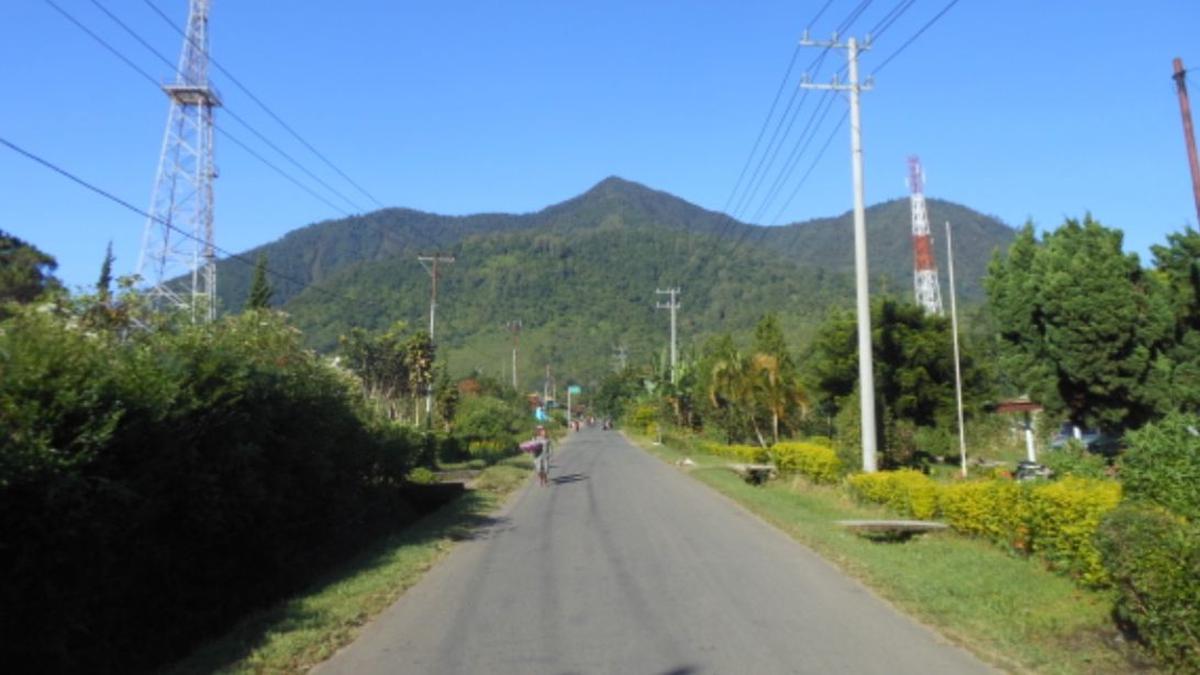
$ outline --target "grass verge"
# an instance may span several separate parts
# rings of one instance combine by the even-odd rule
[[[474,483],[473,489],[452,503],[403,530],[377,542],[344,565],[330,573],[303,594],[246,617],[225,634],[203,646],[166,671],[177,674],[210,673],[301,673],[330,657],[337,649],[353,640],[359,628],[391,604],[452,548],[452,544],[486,521],[486,516],[528,478],[531,462],[519,456],[484,470]]]
[[[1111,595],[1082,589],[1068,579],[1046,570],[1041,562],[1012,555],[990,544],[949,533],[923,535],[904,542],[878,542],[858,537],[835,525],[835,520],[886,517],[884,510],[855,504],[837,487],[818,487],[800,479],[786,479],[755,488],[724,467],[729,461],[700,453],[653,445],[649,439],[630,436],[642,447],[672,464],[685,455],[697,463],[688,473],[808,546],[906,612],[995,665],[1015,672],[1074,673],[1155,672],[1121,639],[1110,617]]]

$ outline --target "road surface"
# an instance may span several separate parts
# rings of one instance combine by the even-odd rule
[[[631,445],[615,431],[585,430],[569,438],[554,456],[550,487],[530,484],[474,538],[463,543],[336,656],[316,670],[323,675],[338,673],[636,674],[763,673],[989,673],[986,665],[899,613],[802,546],[699,483]]]

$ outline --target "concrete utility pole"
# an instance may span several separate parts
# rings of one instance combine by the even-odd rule
[[[680,306],[677,298],[681,290],[677,287],[673,287],[665,290],[656,289],[655,293],[661,295],[669,295],[669,302],[665,304],[659,303],[655,304],[657,309],[669,309],[671,313],[670,316],[670,358],[671,380],[674,384],[677,380],[677,311]]]
[[[800,87],[810,89],[823,89],[849,92],[851,131],[852,172],[854,193],[854,230],[860,386],[862,457],[864,472],[875,472],[877,468],[876,454],[875,401],[870,320],[869,281],[866,239],[860,108],[860,93],[873,87],[871,82],[860,84],[858,76],[858,58],[860,46],[853,37],[842,43],[835,40],[820,42],[810,40],[807,31],[801,41],[802,46],[846,49],[848,56],[848,82],[842,83],[835,77],[830,84],[813,84],[806,73]],[[870,48],[869,41],[862,49]]]
[[[439,273],[438,268],[439,263],[455,263],[455,257],[436,253],[432,255],[419,255],[418,260],[422,266],[431,276],[432,280],[431,291],[429,334],[432,343],[434,339],[436,309],[437,305],[437,285]],[[431,382],[426,398],[426,409],[427,419],[431,419],[433,394],[433,387]]]
[[[961,474],[966,479],[967,473],[965,430],[963,411],[959,345],[956,306],[956,296],[954,276],[953,256],[950,224],[948,220],[946,224],[947,256],[953,340],[953,350],[955,370],[957,413],[960,448]]]
[[[1176,83],[1181,109],[1182,118],[1192,180],[1194,198],[1197,212],[1198,226],[1200,226],[1200,161],[1198,161],[1189,100],[1186,87],[1186,71],[1180,58],[1175,58],[1173,62],[1174,68],[1174,73],[1173,77]]]
[[[511,332],[513,341],[512,352],[512,383],[514,390],[519,392],[518,385],[517,362],[519,334],[522,328],[522,324],[520,320],[511,321],[506,324],[507,329]]]

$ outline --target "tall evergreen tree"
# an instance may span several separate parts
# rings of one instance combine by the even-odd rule
[[[101,304],[106,305],[109,303],[111,296],[112,272],[112,267],[115,260],[112,250],[112,244],[110,240],[107,246],[99,277],[96,285],[97,295]]]
[[[246,305],[246,309],[252,310],[269,308],[270,300],[274,292],[267,280],[267,258],[265,254],[260,253],[256,262],[253,279]]]
[[[1007,373],[1020,388],[1074,424],[1115,429],[1138,426],[1149,418],[1155,407],[1156,374],[1164,364],[1162,351],[1171,333],[1171,313],[1160,284],[1143,271],[1136,255],[1122,252],[1122,232],[1102,226],[1089,215],[1081,221],[1070,219],[1037,244],[1030,225],[1021,232],[1008,255],[995,258],[985,283],[1000,330],[999,338]]]

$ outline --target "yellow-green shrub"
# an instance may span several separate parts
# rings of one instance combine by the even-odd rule
[[[847,480],[852,493],[861,500],[883,504],[901,514],[921,519],[931,518],[937,513],[938,499],[938,484],[925,474],[909,469],[854,475]]]
[[[729,445],[705,441],[699,444],[701,450],[705,453],[745,463],[754,463],[764,461],[766,457],[766,451],[760,447],[745,445]]]
[[[836,483],[841,467],[841,462],[832,448],[808,442],[789,442],[776,444],[770,452],[779,471],[800,473],[816,483]]]
[[[1047,559],[1053,566],[1076,575],[1086,584],[1095,585],[1104,583],[1107,579],[1101,556],[1094,541],[1100,523],[1105,515],[1116,508],[1121,498],[1120,484],[1111,481],[1069,477],[1062,480],[1036,486],[1030,490],[1028,512],[1032,551]]]
[[[1028,529],[1026,523],[1027,502],[1022,485],[1012,481],[995,479],[956,483],[942,486],[939,495],[939,508],[943,518],[954,529],[962,533],[981,537],[1025,551],[1028,543]]]

